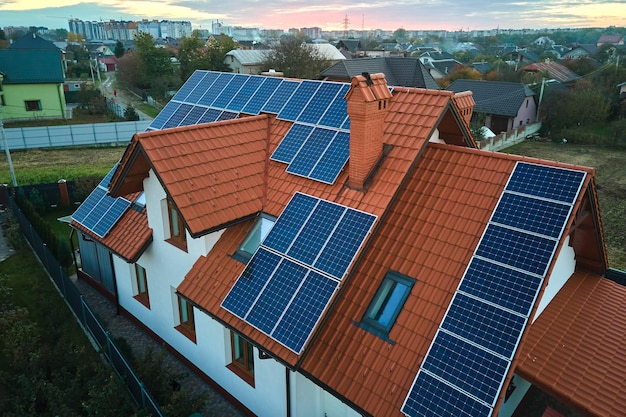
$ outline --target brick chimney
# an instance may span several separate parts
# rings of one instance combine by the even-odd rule
[[[350,118],[350,140],[349,187],[356,189],[363,189],[366,181],[382,155],[383,146],[384,120],[389,108],[392,96],[386,83],[384,74],[373,74],[363,73],[362,75],[353,77],[351,83],[351,87],[346,96],[348,114]]]
[[[455,94],[453,100],[458,110],[460,115],[463,117],[469,127],[475,103],[473,97],[472,91],[466,91],[464,92],[460,92]]]

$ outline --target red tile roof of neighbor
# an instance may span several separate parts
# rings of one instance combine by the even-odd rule
[[[557,397],[585,415],[611,417],[623,416],[626,409],[626,392],[624,388],[626,365],[624,358],[624,347],[626,343],[626,288],[594,273],[577,272],[570,279],[535,322],[530,327],[529,333],[521,347],[520,358],[516,373],[548,393]]]
[[[267,115],[137,134],[133,138],[111,183],[114,196],[140,190],[151,168],[181,213],[192,235],[197,236],[228,226],[208,255],[199,258],[176,290],[212,317],[224,323],[285,364],[300,371],[365,414],[401,417],[400,409],[415,376],[516,161],[533,159],[472,149],[475,145],[468,128],[472,97],[443,91],[395,88],[382,127],[382,154],[369,177],[355,188],[350,182],[355,162],[353,156],[332,186],[285,172],[285,165],[268,159],[293,124]],[[374,228],[322,320],[300,356],[219,306],[246,266],[232,257],[254,223],[253,215],[262,211],[278,217],[296,190],[379,216]],[[606,263],[595,197],[593,170],[587,169],[588,174],[563,236],[571,235],[576,256],[588,267],[601,271]],[[391,269],[417,280],[389,336],[392,344],[353,324],[359,322],[385,275]],[[373,75],[373,96],[385,97],[384,79]],[[427,143],[436,128],[447,144]],[[360,77],[353,82],[353,88],[370,88]],[[542,161],[552,166],[568,165]],[[112,234],[122,227],[121,221]]]

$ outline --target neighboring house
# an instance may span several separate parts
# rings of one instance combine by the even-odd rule
[[[331,66],[339,62],[346,60],[346,57],[333,45],[329,43],[319,43],[317,44],[306,44],[306,46],[314,51],[322,58],[330,63]]]
[[[550,48],[554,46],[555,42],[547,36],[541,36],[533,41],[533,45],[538,46],[540,46],[546,48]]]
[[[355,76],[350,84],[196,71],[146,131],[134,135],[120,162],[73,215],[72,226],[78,230],[82,266],[78,275],[107,289],[122,313],[131,316],[194,369],[230,393],[249,412],[261,416],[484,416],[510,417],[532,383],[591,416],[620,416],[626,405],[621,383],[626,365],[616,358],[626,340],[622,310],[626,299],[624,288],[602,277],[608,270],[593,169],[477,149],[468,127],[473,105],[472,94],[399,87],[390,91],[382,74]],[[115,215],[93,215],[108,206]],[[587,376],[596,381],[592,387],[583,384]],[[296,89],[290,99],[282,93]]]
[[[534,93],[523,83],[458,79],[446,89],[457,93],[471,91],[475,101],[474,118],[484,117],[483,124],[496,134],[534,123],[536,118],[537,107],[534,98]]]
[[[12,44],[9,48],[0,50],[0,96],[1,116],[4,121],[13,120],[24,120],[46,118],[65,118],[66,106],[63,87],[64,79],[64,70],[61,51],[49,42],[44,40],[33,34],[28,34]]]
[[[587,57],[594,55],[598,50],[597,45],[593,44],[582,44],[576,46],[567,52],[562,55],[562,59],[575,59]]]
[[[548,60],[544,62],[539,62],[527,65],[522,68],[523,71],[534,73],[539,73],[546,74],[550,78],[558,81],[564,84],[572,83],[580,78],[580,76],[565,66],[554,61]]]
[[[236,49],[227,53],[224,58],[224,62],[234,73],[251,74],[259,75],[263,71],[262,64],[265,60],[267,56],[267,50],[248,50]]]
[[[359,39],[342,39],[338,41],[336,46],[338,50],[348,52],[352,58],[355,58],[363,56],[363,47]]]
[[[118,58],[114,55],[106,55],[99,58],[98,59],[99,64],[100,66],[100,70],[104,72],[111,72],[116,71],[116,66]]]
[[[437,61],[454,60],[455,56],[447,52],[433,51],[429,50],[424,52],[419,55],[419,59],[424,65],[428,65],[430,62]]]
[[[624,82],[617,85],[617,88],[619,88],[619,93],[620,99],[625,97],[626,95],[626,82]]]
[[[447,75],[459,66],[463,67],[465,65],[460,62],[454,59],[443,59],[441,60],[429,60],[425,65],[428,69],[433,78],[437,79],[441,79]]]
[[[533,52],[522,49],[517,49],[517,50],[509,52],[503,55],[502,54],[502,59],[506,61],[510,66],[514,67],[516,71],[523,66],[528,64],[537,62],[539,60],[539,56]]]
[[[470,66],[475,70],[480,73],[480,74],[485,75],[491,71],[493,70],[493,65],[488,62],[485,61],[481,62],[476,62],[471,64]]]
[[[439,85],[431,75],[428,70],[419,60],[414,58],[394,57],[381,57],[377,58],[362,58],[342,61],[324,70],[320,75],[320,79],[330,81],[349,82],[355,76],[366,72],[371,74],[376,73],[384,73],[387,83],[391,86],[399,86],[434,89],[440,89]]]
[[[598,48],[599,47],[606,44],[611,45],[624,45],[624,39],[623,35],[619,34],[615,34],[613,35],[601,35],[596,44]]]

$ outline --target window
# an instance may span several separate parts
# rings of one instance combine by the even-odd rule
[[[134,297],[135,299],[143,304],[148,308],[150,308],[150,303],[149,298],[147,278],[146,270],[142,266],[135,264],[136,293]]]
[[[41,111],[42,109],[41,101],[39,100],[28,100],[24,102],[25,104],[26,111]]]
[[[167,205],[169,222],[170,232],[170,237],[168,241],[184,250],[187,248],[186,241],[186,234],[184,225],[181,217],[176,208],[170,200],[168,200]]]
[[[195,331],[194,316],[193,305],[184,298],[177,294],[179,319],[179,324],[176,328],[182,333],[189,338],[195,343]]]
[[[261,214],[233,257],[243,262],[247,262],[253,255],[267,235],[275,223],[276,219],[270,216],[263,214]]]
[[[409,277],[405,276],[393,271],[389,271],[382,282],[359,325],[365,329],[388,341],[388,335],[414,284],[415,280]]]
[[[254,350],[253,345],[236,333],[230,330],[231,352],[231,357],[232,361],[227,367],[251,385],[254,386]]]
[[[529,99],[526,99],[525,105],[527,109],[529,104]]]

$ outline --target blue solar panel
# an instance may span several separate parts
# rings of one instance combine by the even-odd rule
[[[337,132],[336,131],[317,127],[313,131],[306,141],[302,146],[289,165],[286,172],[303,176],[308,177],[310,173],[316,165],[318,161],[329,146]]]
[[[180,107],[181,103],[170,101],[161,111],[157,116],[151,123],[149,127],[155,129],[161,129],[162,127],[167,121],[176,111]]]
[[[274,92],[269,99],[264,105],[262,109],[263,112],[278,114],[285,105],[285,104],[289,99],[300,83],[295,81],[282,80],[282,82]]]
[[[206,109],[206,111],[197,122],[198,124],[214,122],[217,121],[220,116],[223,112],[223,111],[216,109],[208,108],[210,109]]]
[[[296,353],[300,354],[312,332],[328,305],[339,284],[335,281],[327,278],[315,272],[311,271],[302,286],[297,293],[280,321],[272,334],[272,337]]]
[[[106,194],[107,190],[103,188],[98,186],[91,193],[72,215],[72,219],[82,224],[85,219],[89,213],[93,210],[98,203]]]
[[[522,229],[557,239],[561,234],[567,218],[568,218],[571,206],[564,204],[511,193],[504,193],[501,198],[493,215],[491,221],[516,228]]]
[[[335,230],[326,244],[314,266],[319,269],[341,280],[345,275],[355,256],[372,227],[377,217],[370,214],[352,209],[348,209]]]
[[[428,371],[456,387],[489,405],[494,406],[499,392],[510,363],[506,360],[445,332],[439,331],[422,366],[424,370]]]
[[[502,263],[523,270],[542,276],[544,276],[556,246],[556,241],[514,230],[490,224],[487,228],[483,237],[476,251],[476,255]]]
[[[246,317],[247,321],[254,326],[265,333],[270,335],[292,298],[303,281],[308,271],[306,268],[287,259],[283,259],[278,268],[272,276]]]
[[[478,258],[474,257],[471,262],[459,286],[459,290],[509,309],[525,316],[529,315],[542,282],[541,278],[515,270]]]
[[[122,198],[118,198],[114,199],[110,197],[104,197],[107,198],[111,198],[113,202],[108,211],[97,222],[91,230],[98,236],[103,237],[107,234],[116,223],[130,206],[130,202]]]
[[[97,223],[106,213],[110,209],[114,203],[115,199],[108,196],[107,197],[106,192],[99,201],[94,205],[92,209],[83,220],[81,224],[90,230],[93,231]]]
[[[320,125],[337,128],[341,128],[348,116],[347,113],[347,103],[344,97],[349,88],[349,84],[344,84],[332,103],[321,118],[318,124]]]
[[[430,375],[420,370],[402,408],[402,412],[411,417],[487,417],[491,415],[491,408]]]
[[[218,118],[217,117],[217,121],[230,120],[237,118],[238,114],[238,113],[231,112],[227,111],[222,111]]]
[[[332,185],[341,171],[349,159],[349,133],[343,132],[338,132],[330,145],[321,157],[313,170],[309,175],[309,177]]]
[[[236,283],[222,303],[223,307],[246,321],[296,353],[300,353],[339,285],[339,281],[362,244],[371,226],[362,216],[375,217],[344,206],[302,194],[296,193],[284,210]],[[321,257],[336,256],[336,251],[342,251],[340,258],[348,260],[340,275],[332,277],[314,269],[312,264],[318,262]],[[361,240],[357,245],[352,241],[361,235]],[[355,231],[349,228],[363,229],[364,225],[368,229]],[[325,249],[332,242],[331,251]],[[330,258],[326,264],[335,264]]]
[[[218,108],[226,109],[227,104],[229,103],[238,92],[249,77],[241,74],[235,74],[231,79],[229,83],[221,92],[211,105],[211,107]]]
[[[112,179],[119,164],[120,163],[116,163],[114,166],[101,181],[100,180],[99,186],[103,187],[108,190],[109,185]]]
[[[310,134],[313,130],[312,126],[305,125],[294,123],[273,153],[270,159],[280,162],[290,163]]]
[[[222,303],[222,307],[228,310],[240,318],[245,318],[253,303],[274,272],[280,261],[281,257],[260,247],[253,257],[249,262],[242,274],[230,291]]]
[[[518,162],[507,185],[506,190],[532,195],[564,202],[570,204],[574,202],[583,181],[586,175],[585,171],[577,171],[547,166]]]
[[[197,104],[211,106],[214,100],[218,97],[234,76],[234,74],[228,73],[221,73],[202,97],[198,100]]]
[[[263,80],[263,84],[261,85],[250,99],[242,110],[243,113],[258,115],[265,104],[277,89],[283,80],[279,78],[274,78],[268,77]]]
[[[251,98],[263,82],[263,77],[257,76],[251,76],[247,78],[245,83],[238,92],[226,106],[226,109],[231,111],[240,112]]]
[[[314,96],[298,117],[296,121],[306,123],[317,124],[318,122],[326,111],[328,107],[334,100],[343,85],[334,83],[323,83],[316,92]],[[340,100],[344,100],[342,96]]]
[[[189,113],[194,106],[187,104],[181,104],[177,110],[173,114],[162,127],[162,129],[168,128],[177,127]]]
[[[341,128],[346,130],[350,130],[350,121],[349,117],[347,117],[341,127]]]
[[[204,78],[199,82],[197,86],[187,97],[185,101],[192,104],[197,104],[200,99],[211,87],[214,82],[218,77],[220,73],[214,72],[205,72]]]
[[[198,84],[206,74],[202,72],[194,72],[185,82],[177,92],[172,99],[173,100],[184,102],[186,98],[193,90],[197,88]]]
[[[305,80],[300,83],[299,86],[279,113],[277,117],[283,120],[295,121],[299,115],[315,94],[322,82]]]
[[[300,261],[312,266],[315,260],[320,254],[322,248],[330,236],[341,217],[345,211],[345,207],[325,201],[320,201],[295,240],[287,252],[287,255]]]
[[[318,202],[318,199],[301,193],[296,193],[282,213],[265,239],[263,245],[273,249],[281,253],[285,253],[303,226]]]
[[[441,325],[442,328],[490,350],[510,360],[512,357],[526,322],[525,318],[479,300],[457,293]]]
[[[180,122],[179,126],[189,126],[193,125],[198,124],[207,109],[203,107],[194,106],[189,112],[187,116]]]

